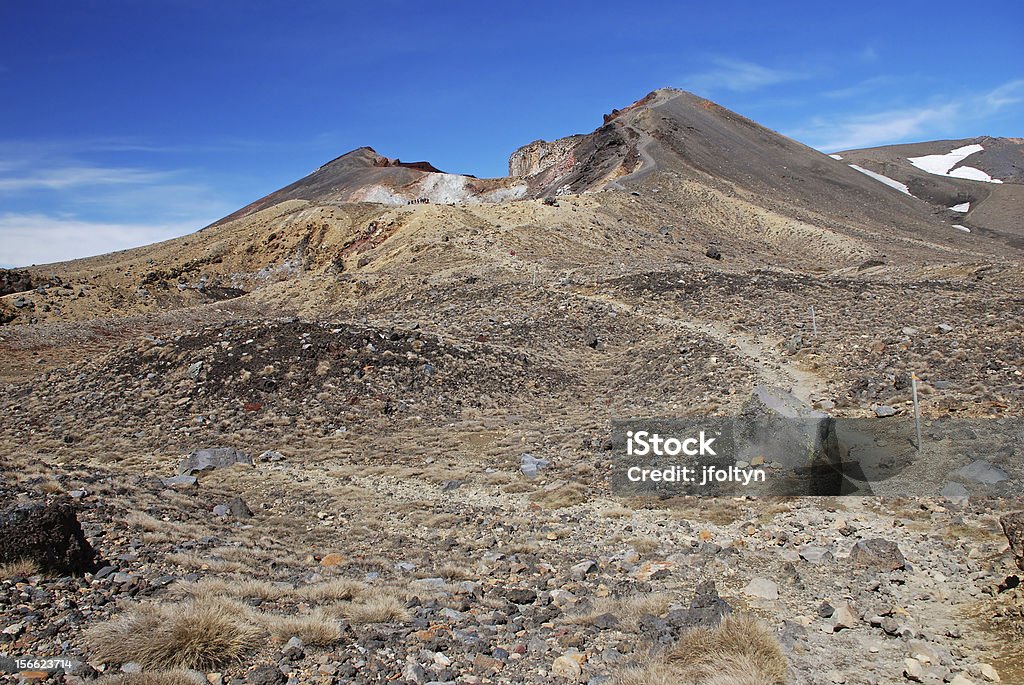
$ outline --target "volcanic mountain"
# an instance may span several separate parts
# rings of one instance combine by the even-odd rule
[[[886,177],[904,185],[910,194],[933,205],[942,217],[967,230],[1002,239],[1017,247],[1024,247],[1024,138],[995,138],[984,136],[970,139],[934,141],[847,151],[840,153],[842,160]]]
[[[0,274],[1,450],[5,493],[70,493],[105,570],[83,580],[36,577],[24,566],[0,565],[0,622],[20,654],[72,654],[124,683],[116,664],[134,659],[150,678],[152,659],[234,681],[355,682],[539,682],[681,681],[656,660],[685,629],[753,608],[772,625],[731,635],[728,643],[774,653],[772,677],[750,672],[748,654],[728,662],[743,672],[714,682],[816,682],[820,679],[895,683],[911,670],[925,681],[998,670],[1004,682],[1024,682],[1019,658],[1021,593],[998,521],[1001,494],[1023,492],[1024,342],[1024,261],[1012,218],[1021,209],[1013,141],[952,141],[903,149],[872,162],[873,151],[829,157],[691,93],[661,89],[609,115],[593,132],[529,144],[511,153],[507,178],[477,179],[359,148],[193,234],[142,248]],[[830,441],[839,466],[875,498],[850,498],[830,479],[825,498],[627,496],[612,487],[622,465],[616,428],[633,419],[730,421],[767,403],[815,424],[857,421],[857,436]],[[151,649],[156,638],[174,645],[226,616],[229,639],[170,652]],[[782,463],[756,454],[731,461],[777,473]],[[788,650],[772,651],[780,625]],[[219,662],[185,660],[208,651]]]

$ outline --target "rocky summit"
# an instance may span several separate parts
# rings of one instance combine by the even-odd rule
[[[480,179],[358,148],[189,236],[96,257],[0,272],[0,462],[0,662],[15,681],[64,683],[719,683],[1024,683],[1021,511],[1024,507],[1024,158],[1020,140],[987,137],[823,154],[692,93],[664,88],[608,114],[593,132],[526,144],[510,155],[508,177]],[[687,491],[617,487],[630,421],[731,427],[744,450],[717,463],[726,474],[766,473],[760,490]],[[770,488],[775,473],[815,487],[781,493]],[[702,445],[731,444],[708,427]]]

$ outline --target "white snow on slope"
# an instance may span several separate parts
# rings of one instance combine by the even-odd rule
[[[966,202],[964,203],[958,204],[948,208],[953,211],[967,213],[970,209],[970,202]]]
[[[969,228],[962,225],[953,225],[953,228],[970,234],[971,230]]]
[[[995,183],[1003,183],[1003,181],[993,178],[983,171],[969,166],[962,166],[951,171],[948,176],[953,177]]]
[[[842,156],[838,154],[830,154],[829,156],[834,159],[837,160],[842,160]]]
[[[996,183],[1002,183],[1002,180],[994,179],[986,173],[973,167],[952,168],[969,156],[983,150],[983,146],[979,144],[973,144],[951,150],[948,154],[928,155],[920,157],[908,158],[909,162],[916,167],[929,173],[944,176]]]
[[[850,167],[905,194],[912,196],[909,189],[906,185],[886,176],[866,169],[854,164],[849,164]]]

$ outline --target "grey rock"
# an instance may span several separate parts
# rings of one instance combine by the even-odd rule
[[[230,507],[225,504],[220,504],[213,507],[212,513],[216,516],[221,517],[227,517],[230,513]]]
[[[975,461],[955,471],[954,474],[965,480],[975,483],[985,485],[995,484],[1010,479],[1006,471],[983,460],[975,460]]]
[[[882,405],[874,408],[875,417],[882,418],[894,416],[897,412],[896,408],[886,405]]]
[[[850,602],[844,601],[836,605],[833,617],[833,629],[836,633],[841,630],[855,628],[860,622],[860,615]]]
[[[759,458],[766,463],[777,464],[781,470],[768,478],[763,487],[772,488],[762,494],[751,485],[743,487],[742,494],[801,495],[819,495],[838,494],[842,480],[841,471],[837,468],[841,461],[834,431],[834,419],[827,414],[812,408],[790,393],[780,388],[758,384],[732,423],[732,438],[735,442],[734,460],[750,463]],[[729,451],[726,443],[721,451],[724,455]],[[724,441],[728,435],[723,434],[719,439]]]
[[[408,683],[414,683],[418,685],[426,683],[426,670],[419,663],[411,662],[406,664],[402,672],[403,679]]]
[[[857,542],[852,549],[850,555],[850,561],[854,566],[871,568],[883,571],[891,571],[905,568],[906,560],[899,547],[896,543],[880,538],[874,538]]]
[[[198,482],[197,477],[190,475],[180,475],[163,479],[162,483],[165,487],[173,489],[184,489],[196,486]]]
[[[954,482],[948,482],[939,493],[947,500],[959,504],[966,504],[969,498],[969,493],[966,487],[960,483]]]
[[[806,561],[814,563],[820,563],[835,560],[832,553],[828,548],[813,546],[806,546],[799,551],[800,557]]]
[[[537,477],[540,471],[550,465],[550,461],[546,459],[538,458],[531,454],[527,453],[520,456],[521,463],[520,470],[526,477],[532,479]]]
[[[570,578],[577,581],[582,580],[588,575],[597,569],[597,565],[595,561],[591,560],[586,560],[572,566],[569,572]]]
[[[201,374],[203,367],[203,361],[197,361],[189,365],[187,369],[187,376],[193,380],[197,380]]]
[[[240,497],[233,497],[228,501],[227,505],[229,509],[229,513],[235,518],[244,519],[253,518],[253,512],[244,500]]]
[[[743,592],[748,595],[759,598],[773,601],[778,599],[778,586],[775,582],[765,578],[754,578],[744,587]]]
[[[200,449],[188,455],[181,463],[178,470],[180,475],[193,475],[204,471],[227,467],[237,464],[252,465],[252,459],[247,453],[230,447]]]
[[[257,667],[246,674],[246,683],[250,685],[282,685],[288,682],[288,678],[281,671],[277,666],[271,665]]]

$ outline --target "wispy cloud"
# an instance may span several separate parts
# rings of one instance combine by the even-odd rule
[[[825,151],[836,151],[875,146],[895,142],[905,142],[918,136],[929,130],[942,130],[955,122],[959,107],[953,103],[941,106],[915,110],[891,110],[847,117],[840,121],[814,119],[809,126],[795,132],[791,135],[802,140],[808,140],[810,145]]]
[[[1011,105],[1024,102],[1024,79],[1020,79],[1008,82],[992,90],[984,96],[984,100],[985,104],[989,109],[998,110]]]
[[[144,184],[154,183],[167,178],[167,173],[128,168],[113,168],[78,166],[72,166],[29,171],[20,174],[18,164],[0,160],[0,192],[17,192],[36,189],[59,190],[82,186]]]
[[[152,225],[93,222],[73,217],[54,216],[38,213],[0,213],[0,266],[23,266],[67,260],[140,246],[187,234],[203,224],[191,221]]]
[[[808,73],[773,68],[748,61],[720,57],[712,60],[714,66],[709,70],[692,75],[683,80],[683,87],[698,93],[707,94],[717,91],[751,91],[787,82],[800,80],[810,77]]]
[[[915,141],[949,134],[967,119],[978,123],[1014,104],[1024,101],[1024,80],[1016,80],[1003,84],[988,92],[969,94],[953,99],[934,101],[927,106],[918,108],[898,108],[855,114],[833,119],[816,118],[787,134],[821,150],[828,152]]]

